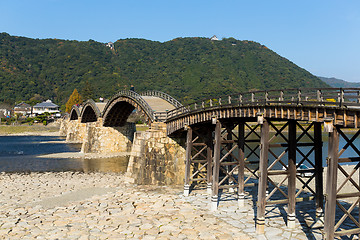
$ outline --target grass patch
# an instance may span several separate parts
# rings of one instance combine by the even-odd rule
[[[149,129],[149,126],[142,124],[137,124],[136,127],[136,131],[139,131],[137,132],[141,131],[145,131]]]

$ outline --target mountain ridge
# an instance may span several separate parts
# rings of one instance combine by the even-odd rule
[[[106,44],[91,40],[83,41],[52,39],[35,39],[12,36],[6,33],[0,33],[0,102],[11,102],[30,99],[39,94],[44,98],[50,98],[63,105],[76,87],[81,93],[89,84],[93,88],[95,97],[110,97],[122,89],[129,89],[130,85],[134,85],[136,91],[155,90],[166,92],[182,102],[187,103],[202,98],[252,90],[261,90],[273,88],[322,87],[329,86],[313,75],[259,43],[228,38],[220,41],[212,41],[207,38],[178,38],[165,42],[160,42],[142,39],[121,39],[114,42],[114,50],[110,49]]]
[[[332,87],[339,88],[360,88],[360,82],[351,82],[340,79],[333,77],[324,77],[318,76],[318,78]]]

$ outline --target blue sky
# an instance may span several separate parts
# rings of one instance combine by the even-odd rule
[[[304,0],[300,1],[278,0],[261,0],[257,1],[229,0],[181,0],[110,0],[104,1],[92,0],[0,0],[1,11],[0,18],[0,32],[6,32],[12,35],[34,38],[54,38],[84,41],[91,39],[101,42],[115,41],[119,39],[130,38],[141,38],[163,42],[179,37],[210,37],[216,34],[219,38],[228,37],[233,37],[240,40],[250,40],[258,42],[264,45],[303,68],[318,76],[334,77],[350,81],[360,82],[360,0],[354,0]]]

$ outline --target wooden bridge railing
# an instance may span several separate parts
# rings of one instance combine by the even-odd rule
[[[193,111],[199,111],[213,108],[235,106],[253,106],[276,105],[282,105],[287,106],[292,105],[315,106],[341,107],[339,108],[348,107],[360,107],[360,88],[323,88],[319,89],[311,88],[304,88],[302,89],[291,89],[271,90],[248,92],[212,98],[196,102],[168,111],[167,116],[167,120]]]

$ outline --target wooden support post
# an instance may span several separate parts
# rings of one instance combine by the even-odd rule
[[[212,192],[212,165],[213,157],[212,159],[213,149],[212,133],[213,132],[209,130],[209,131],[207,134],[207,143],[206,141],[207,147],[207,192],[210,196]]]
[[[213,185],[211,201],[211,208],[212,212],[217,210],[218,202],[219,182],[220,159],[221,143],[221,124],[218,120],[216,123],[215,131],[214,148],[213,169]]]
[[[288,175],[289,173],[288,182],[288,196],[289,200],[288,204],[287,221],[288,228],[295,228],[295,211],[296,201],[295,197],[296,193],[296,121],[292,120],[289,120],[289,124],[288,137],[289,141],[288,152]]]
[[[189,125],[187,128],[187,134],[186,147],[186,151],[185,170],[185,177],[184,192],[184,196],[188,196],[190,191],[190,168],[191,162],[192,144],[192,129]]]
[[[324,198],[323,191],[323,169],[322,148],[323,144],[322,139],[322,134],[321,123],[319,122],[314,122],[314,131],[315,163],[315,193],[316,215],[316,219],[319,223],[323,223],[324,219],[323,218],[324,211],[323,213],[323,202]]]
[[[232,136],[233,125],[231,124],[227,124],[226,128],[227,136],[227,140],[230,141],[233,139]],[[227,162],[233,162],[234,159],[233,158],[230,154],[228,157],[227,155]],[[227,143],[227,146],[226,146],[228,150],[232,149],[233,145],[233,143]],[[232,168],[232,166],[225,166],[227,173],[231,172]],[[231,179],[226,180],[228,181],[229,186],[233,186],[234,184],[233,180]],[[230,187],[229,190],[229,192],[234,193],[234,191],[235,191],[233,187]]]
[[[269,124],[266,119],[263,119],[261,130],[260,151],[259,174],[258,192],[257,207],[256,234],[264,234],[265,220],[266,193],[267,183],[267,173],[268,161],[269,139]]]
[[[239,122],[238,129],[238,152],[239,159],[238,166],[238,204],[239,208],[241,208],[245,206],[244,182],[245,158],[244,152],[245,140],[245,126],[244,122]]]
[[[338,155],[339,147],[339,134],[336,127],[333,127],[332,132],[329,133],[328,156],[327,160],[327,164],[328,170],[327,168],[326,198],[325,211],[324,234],[325,234],[324,239],[329,240],[334,239],[334,234],[335,230],[334,228],[335,224],[336,204],[337,182]]]

